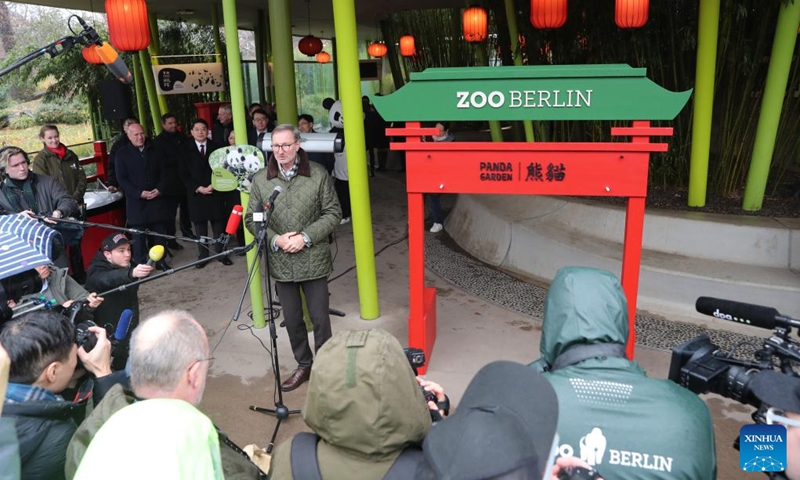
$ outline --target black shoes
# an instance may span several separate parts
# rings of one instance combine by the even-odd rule
[[[183,250],[184,247],[179,243],[175,240],[170,240],[167,244],[168,248],[176,251]]]
[[[222,257],[222,258],[218,260],[224,265],[226,266],[230,266],[234,264],[233,263],[228,257]]]

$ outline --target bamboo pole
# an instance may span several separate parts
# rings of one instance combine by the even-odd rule
[[[345,146],[347,155],[349,186],[351,196],[353,235],[361,318],[368,320],[377,318],[380,314],[378,299],[377,282],[367,167],[363,114],[361,98],[356,17],[354,0],[338,0],[333,3],[337,61],[339,82],[344,118],[356,120],[345,122],[344,127],[347,140]]]
[[[705,205],[706,201],[708,178],[708,168],[710,148],[714,93],[714,88],[720,5],[720,0],[700,0],[698,27],[698,41],[696,67],[696,78],[694,94],[694,112],[692,130],[692,143],[688,200],[688,205],[694,207],[701,207]]]
[[[748,211],[757,211],[761,209],[765,192],[784,100],[800,19],[800,0],[795,0],[790,3],[781,3],[773,44],[756,134],[754,147],[747,179],[742,208]]]

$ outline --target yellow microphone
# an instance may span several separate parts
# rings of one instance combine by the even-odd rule
[[[154,266],[157,262],[161,260],[165,252],[164,246],[160,245],[155,245],[150,249],[148,254],[149,258],[147,262],[147,266]]]
[[[122,59],[114,48],[108,42],[102,42],[102,45],[97,47],[96,52],[111,73],[124,84],[130,84],[133,80],[132,75]]]

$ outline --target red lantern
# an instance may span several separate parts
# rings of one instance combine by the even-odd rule
[[[328,63],[331,59],[331,55],[328,53],[323,51],[323,52],[318,53],[315,58],[316,58],[317,63],[324,64]]]
[[[372,56],[378,58],[385,56],[388,50],[387,46],[382,42],[376,42],[371,43],[368,47],[367,52]]]
[[[83,47],[81,52],[84,59],[87,63],[98,65],[104,63],[97,52],[98,46],[96,45],[91,45]]]
[[[564,25],[567,19],[567,0],[531,0],[531,13],[530,20],[534,27],[538,29],[551,29],[558,28]]]
[[[463,14],[463,33],[465,41],[472,43],[477,42],[482,42],[487,36],[487,15],[486,10],[478,6],[473,6],[466,9]]]
[[[615,23],[620,28],[638,28],[644,26],[648,20],[649,10],[649,0],[616,0],[615,13]]]
[[[415,55],[415,44],[414,37],[410,35],[405,35],[400,38],[399,42],[400,48],[400,55],[407,57]]]
[[[299,41],[298,46],[299,51],[304,54],[310,57],[314,56],[322,51],[323,47],[322,40],[312,35],[309,35],[304,37]]]
[[[118,51],[139,51],[147,48],[150,43],[150,33],[147,8],[144,0],[106,0],[105,5],[108,21],[108,27],[110,42]]]

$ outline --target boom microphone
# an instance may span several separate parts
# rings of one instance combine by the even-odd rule
[[[778,326],[792,326],[800,328],[800,320],[781,315],[775,308],[709,297],[699,297],[696,302],[696,311],[702,314],[729,321],[771,330]]]
[[[225,229],[225,233],[222,238],[221,241],[223,248],[229,243],[231,237],[236,235],[238,229],[242,219],[242,215],[243,209],[241,205],[235,205],[233,208],[227,224]]]
[[[114,339],[118,342],[123,340],[127,337],[130,324],[135,313],[130,309],[125,309],[121,314],[116,330],[114,334]]]
[[[102,45],[97,46],[96,51],[98,55],[110,72],[120,81],[125,84],[129,84],[134,80],[131,73],[122,59],[111,45],[106,42],[102,42]]]
[[[153,266],[162,259],[165,251],[164,246],[160,245],[155,245],[149,250],[148,254],[149,260],[145,263],[149,266]]]
[[[242,219],[243,206],[239,205],[235,205],[233,208],[227,224],[225,229],[225,233],[229,235],[236,235],[238,229]]]

